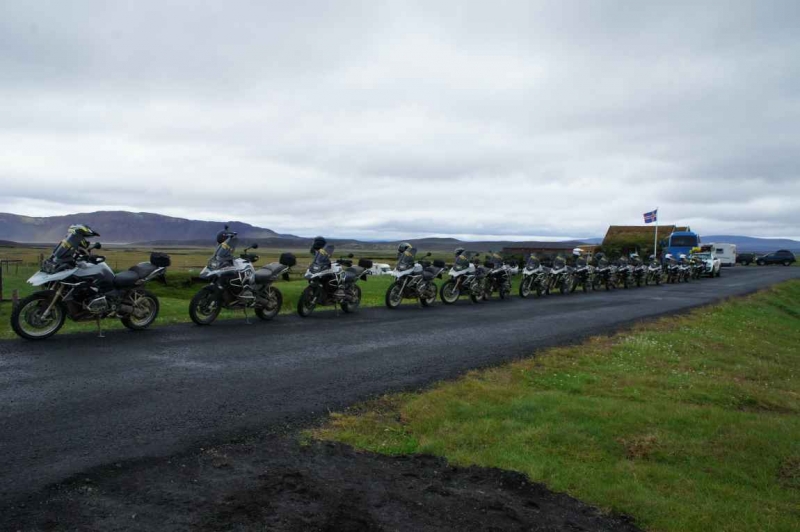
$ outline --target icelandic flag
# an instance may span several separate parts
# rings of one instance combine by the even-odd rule
[[[657,208],[656,210],[649,212],[643,214],[645,224],[653,223],[653,222],[657,221]]]

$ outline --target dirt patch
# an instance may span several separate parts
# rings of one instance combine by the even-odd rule
[[[566,495],[554,493],[516,473],[494,469],[452,467],[439,457],[419,456],[395,458],[355,451],[341,444],[323,442],[299,443],[291,437],[270,436],[162,459],[147,459],[94,469],[0,510],[0,530],[192,530],[211,531],[288,530],[346,531],[383,530],[593,530],[638,530],[627,518],[605,514]]]

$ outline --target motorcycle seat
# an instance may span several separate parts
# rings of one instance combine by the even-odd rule
[[[128,288],[136,285],[136,284],[141,278],[138,273],[132,270],[125,271],[118,274],[114,276],[113,284],[115,288]]]
[[[273,262],[266,265],[255,272],[255,280],[257,284],[263,284],[277,277],[287,270],[289,267],[278,262]]]
[[[346,282],[353,282],[362,276],[365,271],[365,268],[358,266],[351,266],[345,269],[346,276],[345,277]]]
[[[136,273],[139,279],[143,279],[147,277],[151,274],[158,269],[158,267],[148,262],[143,262],[129,268],[129,272],[133,272]],[[127,273],[126,271],[122,273]]]
[[[423,270],[423,280],[429,281],[435,278],[442,270],[442,268],[432,267],[428,267]]]

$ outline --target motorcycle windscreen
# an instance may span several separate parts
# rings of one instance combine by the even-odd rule
[[[531,269],[535,269],[539,267],[540,266],[540,262],[538,258],[533,255],[529,255],[526,260],[526,268]]]
[[[209,270],[217,270],[229,266],[233,264],[235,250],[238,243],[238,238],[235,236],[231,236],[217,246],[214,254],[208,261],[207,266]]]
[[[469,268],[470,264],[469,260],[464,253],[455,258],[454,264],[453,268],[458,271],[459,270],[463,270]]]
[[[565,267],[566,265],[566,261],[564,258],[559,256],[560,257],[556,257],[553,261],[553,267],[556,269],[561,269]]]
[[[404,271],[413,268],[415,264],[415,257],[417,252],[416,248],[411,247],[407,249],[407,250],[400,254],[396,268],[399,271]]]
[[[576,261],[576,265],[579,269],[580,268],[586,267],[587,263],[586,259],[582,257],[579,257]]]
[[[308,269],[313,273],[315,273],[329,269],[331,266],[331,260],[335,247],[332,245],[328,245],[323,248],[316,251],[314,260]]]
[[[54,273],[59,270],[63,269],[65,265],[74,263],[76,253],[81,249],[87,249],[88,243],[81,235],[70,233],[54,248],[49,258],[43,261],[40,268],[47,273]]]

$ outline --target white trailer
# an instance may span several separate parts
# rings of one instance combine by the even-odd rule
[[[381,263],[374,263],[372,268],[370,270],[370,275],[387,275],[392,272],[392,268],[389,264]]]
[[[721,266],[736,266],[736,261],[737,249],[735,244],[723,243],[711,243],[711,251],[716,257],[720,259]]]

